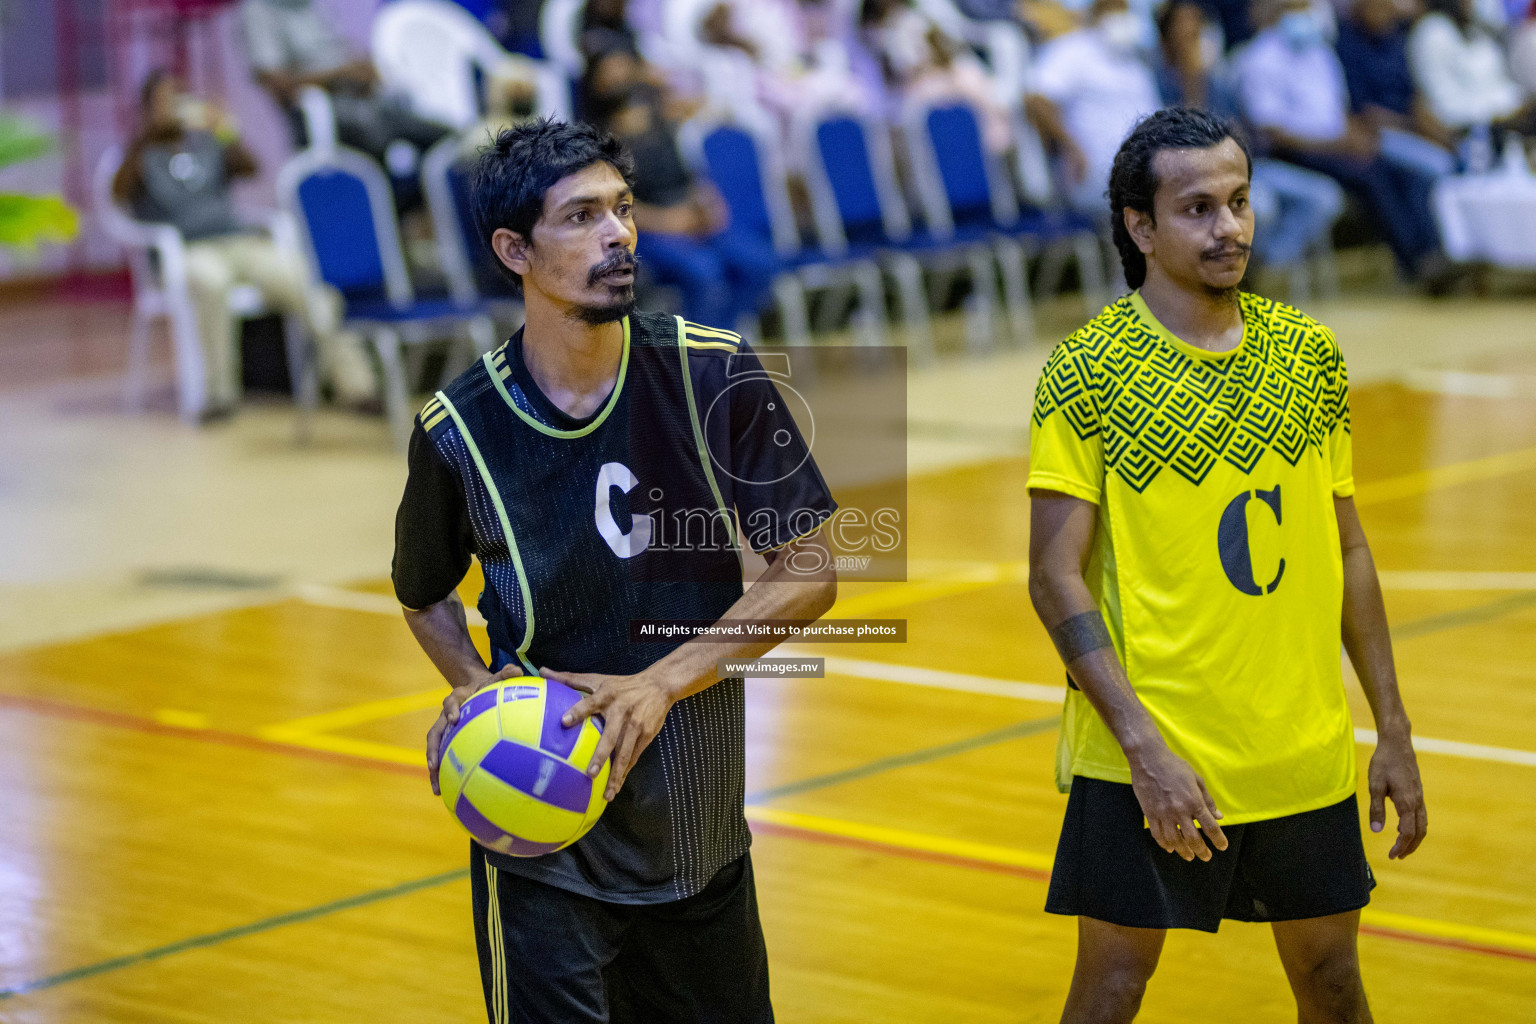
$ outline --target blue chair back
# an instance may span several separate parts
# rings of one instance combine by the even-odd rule
[[[295,156],[278,174],[278,192],[288,208],[296,214],[318,277],[339,290],[348,301],[384,299],[399,307],[415,299],[400,246],[395,209],[387,175],[369,156],[340,146],[333,152],[306,150]]]
[[[810,112],[797,119],[797,139],[807,166],[807,177],[820,244],[833,254],[846,253],[848,245],[901,246],[911,238],[911,220],[897,180],[887,126],[866,121],[857,113],[836,108]]]
[[[836,116],[820,122],[815,129],[817,152],[826,175],[847,240],[851,243],[884,241],[885,229],[880,194],[863,124],[852,116]]]
[[[710,178],[719,190],[730,212],[732,226],[770,240],[774,238],[774,223],[770,213],[757,144],[750,132],[736,125],[722,124],[707,134],[702,143],[705,164]]]
[[[383,298],[386,290],[382,257],[372,225],[373,218],[365,186],[355,177],[341,170],[332,169],[317,172],[300,183],[298,189],[300,208],[309,232],[321,278],[338,289],[347,298]]]
[[[987,159],[976,115],[968,105],[958,104],[930,109],[926,118],[926,129],[936,158],[937,170],[955,223],[985,222],[993,219],[993,197],[986,164]]]

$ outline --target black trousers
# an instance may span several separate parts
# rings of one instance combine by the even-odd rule
[[[767,957],[760,924],[750,857],[746,855],[722,868],[701,893],[674,902],[646,904],[610,903],[560,889],[493,867],[477,844],[471,844],[472,901],[481,974],[490,1024],[772,1024]]]

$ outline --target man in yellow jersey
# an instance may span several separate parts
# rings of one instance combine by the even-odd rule
[[[1057,776],[1071,790],[1045,909],[1079,917],[1079,951],[1063,1022],[1122,1022],[1134,1018],[1170,927],[1216,931],[1222,919],[1269,922],[1304,1024],[1371,1021],[1355,952],[1359,915],[1375,883],[1365,858],[1356,802],[1355,743],[1341,675],[1341,638],[1373,710],[1379,741],[1369,769],[1371,830],[1382,830],[1389,797],[1400,819],[1390,858],[1412,854],[1427,829],[1421,783],[1394,671],[1387,624],[1375,568],[1354,507],[1347,375],[1332,332],[1297,310],[1239,291],[1252,239],[1249,152],[1224,122],[1196,110],[1170,108],[1140,121],[1116,156],[1109,184],[1114,236],[1132,292],[1054,349],[1037,390],[1031,443],[1031,597],[1070,674]]]

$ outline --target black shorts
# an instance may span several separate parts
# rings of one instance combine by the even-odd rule
[[[759,919],[750,857],[746,855],[720,869],[702,892],[675,902],[644,904],[609,903],[549,886],[490,866],[480,845],[472,843],[471,878],[476,940],[489,1022],[498,1024],[772,1024],[767,956]]]
[[[1216,932],[1222,918],[1250,922],[1267,922],[1313,918],[1364,908],[1376,883],[1365,857],[1355,796],[1324,808],[1273,819],[1222,827],[1229,844],[1227,851],[1212,850],[1212,860],[1188,862],[1156,845],[1131,785],[1074,776],[1047,896],[1046,912],[1092,918],[1123,926],[1160,929],[1185,928]]]

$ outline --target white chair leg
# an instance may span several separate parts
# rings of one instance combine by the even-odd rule
[[[179,416],[186,423],[197,424],[207,407],[207,378],[206,365],[194,313],[190,306],[172,303],[169,313],[171,334],[175,359]]]
[[[967,246],[966,257],[970,272],[972,289],[965,302],[967,345],[973,353],[992,350],[995,342],[995,313],[997,305],[997,293],[994,261],[989,247],[983,245]]]
[[[124,385],[123,406],[125,412],[135,414],[142,413],[146,400],[148,368],[152,339],[150,315],[136,308],[132,314]]]
[[[935,354],[928,304],[921,265],[911,256],[897,255],[888,260],[889,271],[896,283],[903,310],[903,324],[912,361],[919,364],[931,361]]]
[[[809,346],[814,342],[810,328],[807,301],[803,284],[793,273],[784,273],[775,278],[772,287],[782,323],[782,330],[786,344],[793,346]]]
[[[883,278],[877,265],[868,261],[860,263],[855,267],[853,281],[859,298],[854,320],[855,332],[858,344],[868,346],[882,346],[887,344],[887,318]]]
[[[292,392],[296,410],[295,439],[297,444],[307,444],[312,438],[313,415],[319,404],[318,348],[316,340],[298,316],[284,316],[283,320],[284,338]]]
[[[400,335],[392,328],[382,327],[374,330],[372,339],[380,359],[384,381],[384,397],[386,417],[390,426],[392,438],[397,448],[404,450],[407,446],[411,432],[412,418],[405,375],[403,346]]]
[[[1022,244],[1012,238],[999,238],[994,241],[994,252],[1002,280],[1004,302],[1007,310],[1012,340],[1019,345],[1027,345],[1034,339],[1034,320],[1032,304],[1028,288],[1026,251]]]

